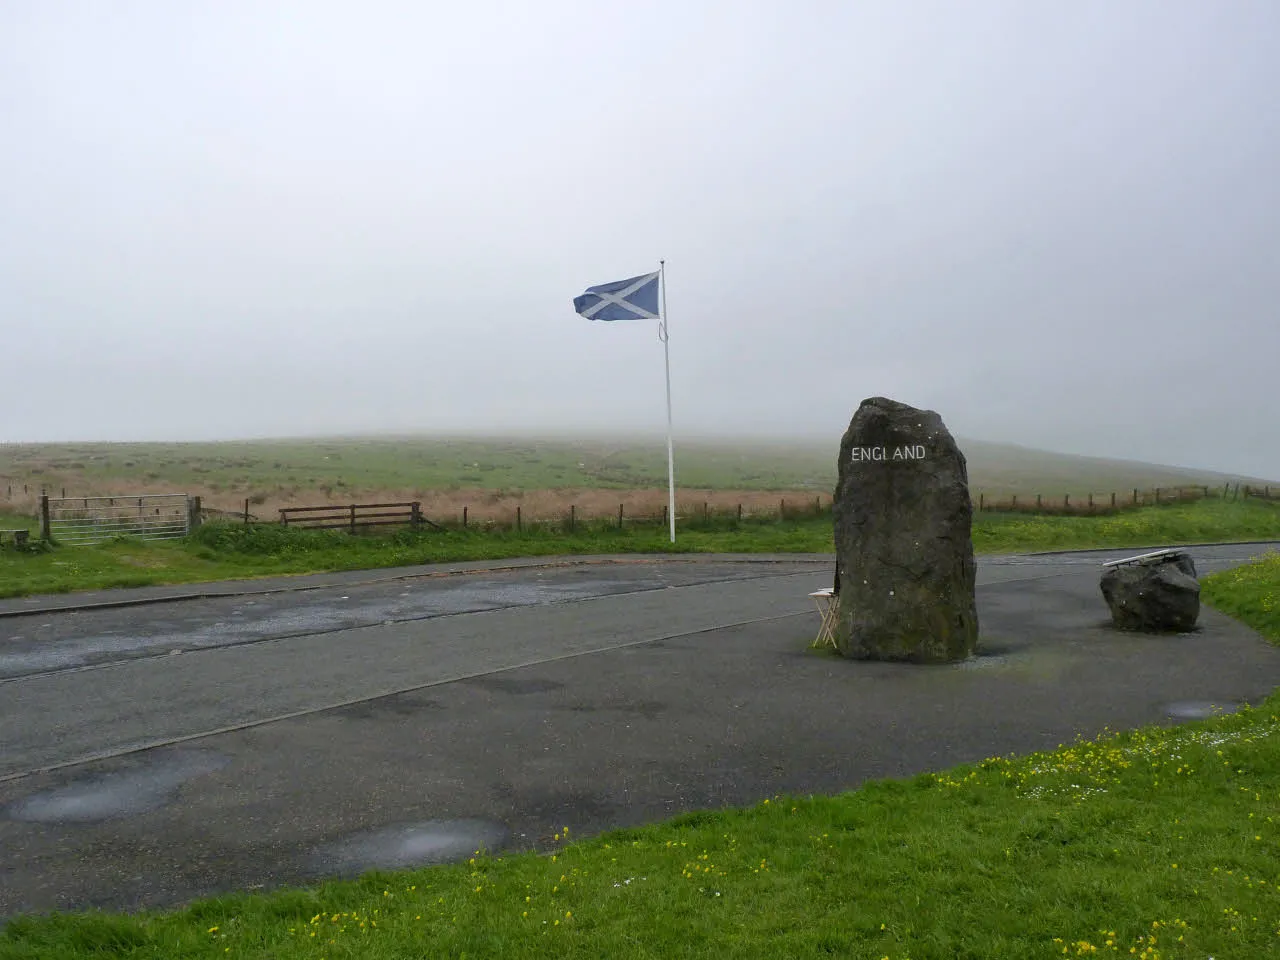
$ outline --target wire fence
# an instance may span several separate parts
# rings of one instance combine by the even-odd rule
[[[1014,513],[1032,515],[1106,515],[1150,507],[1190,503],[1210,498],[1233,502],[1253,498],[1280,503],[1280,487],[1229,484],[1222,487],[1199,485],[1109,492],[1105,494],[1050,495],[988,494],[980,490],[972,496],[975,514]],[[419,503],[394,505],[412,510],[416,520],[405,512],[400,525],[429,525],[437,529],[482,529],[515,530],[559,528],[569,532],[590,528],[612,527],[618,529],[668,524],[668,507],[656,511],[619,503],[615,513],[585,512],[572,503],[564,511],[532,513],[519,504],[509,510],[488,511],[467,505],[448,515],[424,516]],[[677,501],[676,522],[684,528],[715,527],[742,521],[791,521],[832,515],[833,502],[831,497],[817,496],[811,499],[781,498],[772,506],[738,504],[730,508],[707,501]],[[309,514],[329,520],[334,528],[363,529],[358,519],[381,504],[342,504],[282,509],[280,520],[252,515],[249,500],[241,511],[206,510],[210,518],[250,523],[269,522],[298,523],[294,516]]]
[[[620,503],[606,514],[597,507],[588,513],[572,503],[562,509],[533,511],[518,503],[513,507],[463,505],[449,512],[427,516],[420,501],[394,503],[293,505],[272,510],[273,516],[253,513],[254,498],[245,499],[240,510],[201,505],[201,498],[170,494],[138,494],[112,497],[41,497],[30,523],[44,538],[66,543],[89,542],[122,535],[153,539],[181,538],[202,521],[281,524],[365,532],[373,526],[492,530],[558,529],[568,532],[612,527],[619,530],[669,524],[666,505],[655,511],[652,503]],[[1029,515],[1106,515],[1155,506],[1165,506],[1212,499],[1234,502],[1257,500],[1280,504],[1280,487],[1229,483],[1222,486],[1178,486],[1084,494],[1030,494],[977,491],[972,493],[974,515],[1013,513]],[[707,500],[681,499],[677,504],[676,522],[683,528],[718,527],[743,522],[792,521],[831,515],[833,498],[821,495],[810,498],[781,497],[770,506],[758,502],[728,505]],[[4,511],[10,516],[23,516],[30,508]]]

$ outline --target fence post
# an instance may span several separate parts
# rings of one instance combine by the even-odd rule
[[[50,521],[49,500],[48,496],[42,493],[41,498],[41,538],[48,542],[51,538],[51,528]]]
[[[1156,505],[1159,505],[1161,501],[1161,488],[1156,487],[1154,492],[1155,502]]]
[[[421,524],[422,520],[420,505],[420,501],[415,501],[411,503],[411,525],[415,528]]]
[[[569,523],[569,530],[571,534],[575,532],[576,526],[576,505],[572,504],[571,503]]]
[[[740,502],[737,506],[737,521],[740,525],[743,517],[743,506]]]
[[[624,504],[620,503],[618,509],[618,529],[620,532],[623,528],[624,516]]]
[[[1013,493],[1011,503],[1011,509],[1016,511],[1017,507],[1017,495]]]
[[[465,530],[468,525],[468,506],[464,505],[462,515],[462,525]]]
[[[1064,510],[1068,510],[1070,506],[1069,494],[1064,494]]]
[[[1091,491],[1088,495],[1088,507],[1090,512],[1092,513],[1094,509],[1094,504],[1093,495]]]
[[[663,508],[662,521],[665,527],[669,522],[669,517],[668,506],[664,504]]]
[[[354,535],[356,528],[356,505],[352,504],[350,507],[350,532]]]
[[[516,514],[516,528],[519,533],[522,529],[522,509],[520,505],[517,505]]]
[[[785,520],[785,499],[781,499],[780,504],[779,519]]]
[[[249,498],[246,498],[244,502],[243,523],[247,525],[249,522],[249,507],[250,503]]]
[[[281,525],[287,526],[288,522],[286,508],[279,508],[280,517],[280,521]]]
[[[704,501],[703,519],[705,526],[709,521],[709,505],[707,501]]]
[[[188,497],[188,519],[187,532],[188,534],[197,527],[199,527],[202,521],[201,513],[202,507],[202,499],[200,495]]]
[[[1040,511],[1042,507],[1042,495],[1037,493],[1036,498],[1036,507],[1037,511]]]
[[[985,497],[984,493],[980,493],[979,502],[979,512],[982,512],[985,508]]]
[[[1116,493],[1113,491],[1111,495],[1111,508],[1115,510],[1116,504]]]

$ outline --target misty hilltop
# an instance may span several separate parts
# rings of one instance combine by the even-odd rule
[[[463,490],[521,492],[564,489],[639,490],[666,486],[666,448],[661,438],[479,438],[406,435],[184,443],[0,444],[0,481],[14,500],[44,488],[74,496],[161,489],[235,498],[254,497],[352,496],[371,492]],[[1062,496],[1238,482],[1265,484],[1267,479],[1180,467],[1066,454],[962,438],[959,443],[968,461],[971,488],[975,493]],[[676,449],[677,487],[683,491],[785,491],[827,496],[835,486],[839,437],[825,442],[704,438],[680,442]]]

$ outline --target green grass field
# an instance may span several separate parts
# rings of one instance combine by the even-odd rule
[[[877,781],[836,797],[765,797],[754,808],[689,814],[662,824],[576,841],[568,824],[545,850],[505,857],[478,854],[465,863],[259,894],[239,894],[197,902],[175,911],[16,918],[0,932],[0,959],[9,960],[268,958],[275,960],[385,960],[422,957],[521,958],[822,958],[837,956],[923,960],[1108,956],[1164,960],[1280,957],[1280,696],[1249,710],[1171,728],[1149,728],[1075,743],[1031,756],[998,758],[904,781]],[[1207,596],[1275,636],[1273,614],[1280,587],[1280,555],[1253,566],[1206,578]]]
[[[535,556],[648,553],[827,553],[833,550],[830,516],[825,514],[786,520],[716,518],[684,525],[673,547],[663,527],[639,523],[620,531],[606,522],[580,523],[571,535],[560,525],[541,525],[519,531],[501,528],[400,531],[383,535],[355,537],[337,531],[311,531],[274,525],[206,524],[186,541],[145,542],[125,538],[97,545],[0,547],[0,596],[7,596],[391,567],[429,563]],[[1025,552],[1092,547],[1139,547],[1202,542],[1280,539],[1280,504],[1255,500],[1232,502],[1211,499],[1191,503],[1151,507],[1111,516],[1069,517],[990,513],[976,514],[973,531],[975,549],[981,553]]]
[[[625,442],[407,437],[316,440],[278,440],[189,443],[10,445],[0,449],[0,476],[90,489],[107,481],[124,480],[181,487],[228,488],[265,491],[288,486],[309,489],[445,489],[466,487],[527,490],[569,487],[624,488],[666,485],[666,441],[629,440]],[[834,482],[833,455],[812,444],[746,444],[691,443],[680,450],[681,484],[694,488],[801,489],[830,490]]]
[[[45,486],[52,492],[85,495],[122,483],[143,490],[157,486],[197,493],[272,495],[285,490],[342,491],[479,489],[528,490],[583,487],[624,489],[666,486],[666,443],[658,438],[519,439],[410,436],[178,443],[0,444],[0,478],[20,496],[25,483],[29,496]],[[973,493],[1061,496],[1202,484],[1220,486],[1233,477],[1216,472],[1060,454],[963,439]],[[828,441],[680,440],[677,453],[678,481],[683,489],[781,490],[827,492],[834,488],[839,437]]]

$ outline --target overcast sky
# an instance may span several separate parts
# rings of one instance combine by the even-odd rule
[[[663,362],[654,323],[591,323],[571,311],[584,287],[667,267],[675,434],[815,434],[837,440],[861,398],[880,394],[937,410],[959,436],[1280,477],[1280,2],[906,2],[567,2],[83,2],[0,0],[0,441],[194,439],[373,431],[480,432],[664,429]]]

